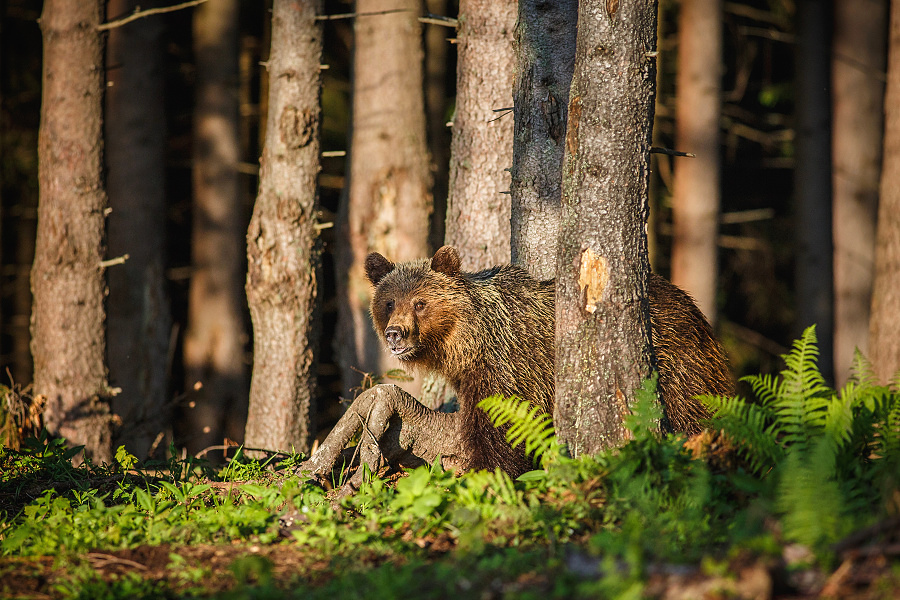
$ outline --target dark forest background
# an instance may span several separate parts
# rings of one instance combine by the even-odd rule
[[[724,3],[723,24],[721,139],[721,208],[716,330],[725,343],[736,375],[778,370],[781,355],[806,324],[797,316],[803,300],[795,290],[799,232],[814,225],[799,219],[796,201],[797,9],[793,0],[747,0]],[[29,325],[32,302],[29,279],[33,260],[38,199],[37,154],[41,96],[42,41],[38,20],[43,6],[39,0],[2,0],[0,18],[0,162],[2,177],[0,228],[0,364],[13,382],[26,386],[33,378]],[[192,39],[192,9],[152,17],[161,22],[165,97],[146,102],[164,102],[166,126],[165,282],[172,322],[167,391],[180,412],[189,410],[181,342],[188,327],[188,290],[193,268],[191,262],[193,129],[196,71]],[[329,0],[325,5],[324,35],[322,83],[321,172],[319,176],[320,223],[335,222],[346,174],[352,99],[353,19],[337,16],[355,11],[352,1]],[[264,133],[261,118],[266,112],[265,71],[270,31],[270,2],[241,1],[239,25],[241,150],[240,177],[242,223],[246,231],[257,192],[259,161]],[[339,398],[353,397],[333,355],[338,304],[335,288],[335,228],[321,230],[323,273],[320,283],[322,331],[318,372],[316,430],[325,433],[341,412]],[[679,150],[675,138],[675,84],[679,2],[660,1],[659,74],[654,146]],[[422,24],[427,70],[425,84],[439,90],[438,101],[427,104],[430,122],[453,120],[457,63],[452,28]],[[673,161],[691,159],[653,155],[650,234],[653,269],[669,276],[672,236]],[[432,163],[434,209],[429,238],[433,250],[443,243],[448,174],[449,132],[431,129],[429,144]],[[424,5],[422,11],[456,17],[457,3],[443,1]],[[249,335],[244,341],[246,376],[249,380],[253,350]],[[439,49],[425,36],[428,28],[440,28]],[[232,408],[240,432],[247,406]],[[176,445],[183,444],[190,432],[180,431],[175,418]],[[829,198],[822,198],[822,210],[830,210]],[[246,331],[250,331],[249,313],[245,311]]]

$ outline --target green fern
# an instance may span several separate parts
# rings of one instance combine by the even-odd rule
[[[524,443],[526,454],[533,455],[534,459],[544,467],[549,460],[559,455],[559,446],[552,423],[552,417],[537,406],[533,406],[526,402],[515,397],[507,398],[495,395],[479,401],[478,406],[485,411],[493,424],[499,428],[509,425],[505,435],[508,442],[514,447]]]
[[[884,509],[896,487],[900,465],[900,394],[889,388],[876,385],[871,366],[858,352],[854,360],[853,377],[838,393],[828,387],[816,365],[818,354],[814,327],[809,327],[784,357],[785,369],[777,376],[760,375],[746,378],[759,402],[753,404],[741,398],[702,398],[713,413],[713,425],[722,431],[747,459],[751,470],[769,484],[777,513],[781,517],[783,533],[787,539],[822,548]]]
[[[736,446],[742,456],[747,460],[752,471],[756,473],[764,473],[783,459],[785,450],[771,430],[771,424],[777,419],[772,410],[761,404],[750,403],[741,397],[709,396],[699,397],[710,409],[714,416],[713,421],[715,428],[726,432],[730,442]]]

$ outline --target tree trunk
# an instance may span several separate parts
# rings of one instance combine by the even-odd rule
[[[836,383],[840,386],[847,380],[856,347],[867,354],[868,335],[873,279],[879,178],[882,153],[884,84],[887,0],[835,0],[832,72],[833,129],[832,133],[834,270],[834,355]]]
[[[512,75],[515,70],[515,58],[512,45],[517,9],[516,0],[462,0],[459,9],[456,109],[453,121],[449,191],[445,243],[459,248],[463,270],[475,271],[510,262],[510,210],[508,169],[512,163],[513,115],[493,112],[512,106]],[[429,375],[424,378],[422,403],[436,409],[453,397],[453,390],[437,376]]]
[[[203,388],[190,393],[193,407],[187,414],[186,446],[193,451],[222,442],[224,436],[239,440],[244,432],[247,389],[244,355],[246,336],[244,320],[243,267],[243,247],[246,224],[243,214],[237,167],[239,160],[238,51],[237,23],[239,4],[238,0],[219,0],[201,5],[194,13],[194,40],[197,69],[197,81],[194,132],[194,199],[192,245],[193,272],[189,289],[188,327],[184,342],[184,357],[188,390],[200,382]]]
[[[103,1],[45,0],[41,22],[44,41],[44,66],[39,151],[39,181],[40,193],[36,249],[32,275],[33,306],[32,319],[32,351],[34,359],[34,392],[47,397],[45,424],[50,432],[65,437],[71,445],[84,445],[86,453],[97,462],[111,460],[111,424],[105,353],[104,271],[103,267],[107,198],[103,184],[102,163],[103,46],[99,26],[103,12]]]
[[[128,254],[127,262],[112,267],[108,273],[109,288],[107,344],[111,384],[123,390],[112,401],[113,410],[124,422],[116,444],[122,443],[136,456],[145,456],[158,434],[170,426],[167,410],[167,361],[171,323],[163,273],[165,245],[165,138],[164,85],[161,38],[163,24],[158,16],[138,20],[110,30],[107,49],[108,81],[106,96],[106,133],[107,186],[111,211],[109,219],[109,255],[114,258]],[[133,13],[138,7],[138,0],[112,0],[107,5],[107,19],[112,20]]]
[[[459,16],[456,111],[454,116],[451,149],[451,167],[445,243],[457,246],[462,260],[462,269],[472,271],[510,262],[510,232],[509,169],[512,163],[513,116],[492,111],[512,106],[512,75],[516,69],[512,45],[517,5],[516,0],[461,0]]]
[[[342,203],[340,214],[341,232],[337,272],[343,274],[338,283],[339,312],[338,341],[335,350],[342,369],[344,390],[358,386],[362,376],[359,371],[381,374],[400,367],[399,362],[386,354],[374,333],[368,311],[371,289],[363,271],[363,260],[374,250],[401,262],[428,256],[428,227],[432,204],[430,197],[423,94],[421,32],[417,17],[421,3],[416,0],[357,0],[355,30],[353,117],[350,163],[349,193]],[[407,390],[418,396],[418,386],[405,385]]]
[[[891,7],[887,85],[885,99],[884,157],[881,181],[875,259],[875,273],[870,328],[870,355],[876,374],[882,381],[886,381],[900,372],[900,321],[897,317],[900,312],[900,0],[892,0]]]
[[[820,350],[819,367],[826,380],[833,381],[833,291],[832,212],[829,75],[831,2],[826,0],[799,0],[797,4],[796,91],[796,163],[795,176],[797,251],[795,262],[797,323],[799,330],[816,323]]]
[[[680,7],[678,62],[676,89],[676,149],[696,154],[696,158],[678,158],[675,170],[673,202],[672,282],[691,294],[699,307],[713,324],[716,316],[717,246],[720,200],[720,163],[719,122],[721,101],[722,47],[722,0],[684,0]]]
[[[276,0],[273,7],[271,52],[269,58],[269,110],[259,192],[248,234],[248,274],[246,288],[254,330],[254,359],[245,442],[249,447],[309,451],[315,395],[315,374],[318,340],[317,296],[320,267],[317,222],[317,177],[319,169],[320,63],[322,48],[322,25],[314,19],[323,7],[320,0]]]
[[[513,88],[515,109],[514,140],[511,187],[511,262],[526,268],[536,279],[550,279],[556,275],[556,249],[553,241],[558,238],[563,154],[570,86],[574,63],[578,0],[561,0],[557,2],[545,2],[538,0],[520,0],[516,33],[517,68]]]
[[[633,392],[650,373],[652,353],[647,295],[649,264],[645,229],[648,213],[649,157],[655,90],[656,2],[652,0],[626,3],[584,2],[580,4],[575,66],[570,96],[563,177],[562,213],[559,241],[556,310],[556,402],[554,422],[560,440],[576,456],[619,444],[627,437],[622,421],[632,402]]]

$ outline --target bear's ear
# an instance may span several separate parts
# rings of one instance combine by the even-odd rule
[[[368,280],[374,285],[378,285],[384,276],[394,270],[395,265],[377,252],[373,252],[366,257],[365,264],[365,270]]]
[[[460,272],[461,262],[458,250],[452,246],[443,246],[437,250],[431,262],[431,269],[449,276],[457,276]]]

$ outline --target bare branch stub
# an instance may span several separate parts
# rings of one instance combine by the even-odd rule
[[[138,19],[157,14],[162,14],[193,7],[208,1],[209,0],[189,0],[189,1],[174,5],[143,10],[137,10],[127,17],[98,25],[96,30],[103,31],[120,27]]]

